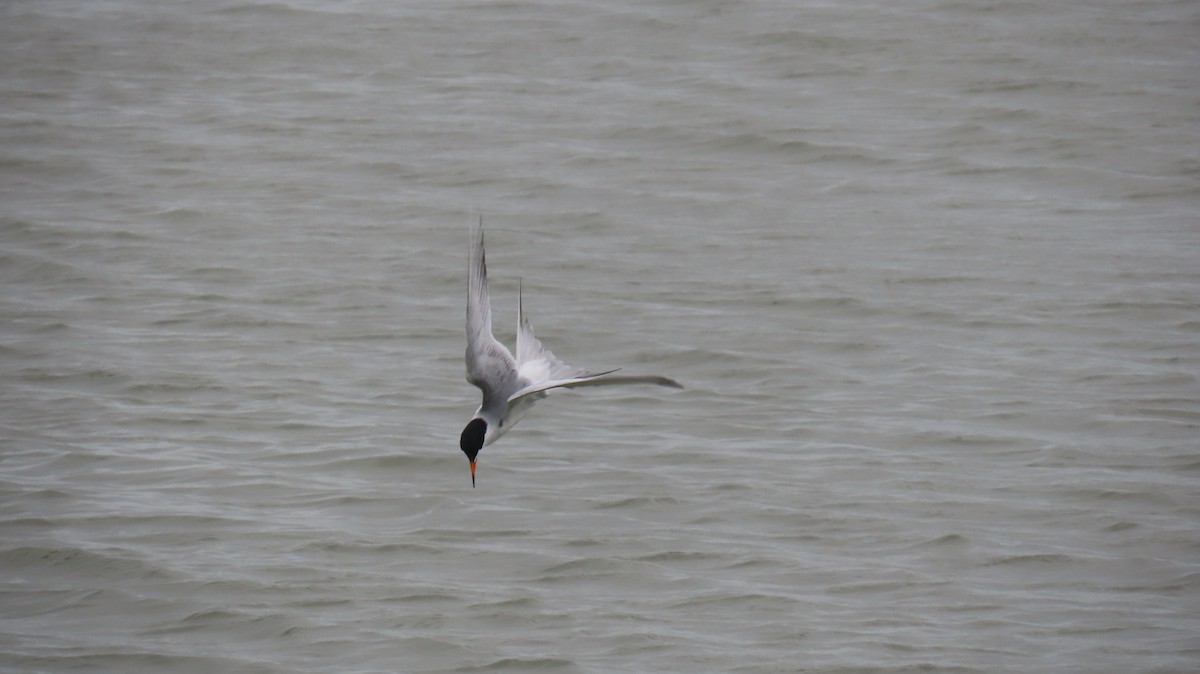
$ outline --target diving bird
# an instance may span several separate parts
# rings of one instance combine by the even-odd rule
[[[483,447],[491,444],[509,430],[551,389],[609,385],[646,384],[683,388],[676,380],[661,376],[614,375],[617,369],[600,372],[590,372],[567,365],[561,361],[536,338],[530,323],[523,311],[523,292],[519,289],[516,348],[516,357],[493,336],[484,247],[482,219],[471,231],[468,271],[468,298],[466,316],[467,345],[465,355],[467,381],[482,390],[482,403],[461,434],[460,447],[469,460],[472,482],[474,487],[477,457]]]

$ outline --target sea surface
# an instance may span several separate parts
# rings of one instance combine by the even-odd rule
[[[1193,0],[862,0],[438,1],[8,0],[0,5],[0,672],[41,673],[740,672],[1179,673],[1200,671],[1200,7]],[[468,228],[484,218],[498,338],[512,344],[518,285],[540,338],[568,364],[674,377],[687,388],[627,387],[555,393],[480,457],[476,489],[456,440],[480,401],[463,366]]]

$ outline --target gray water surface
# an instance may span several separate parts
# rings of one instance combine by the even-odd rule
[[[1200,7],[1189,1],[611,2],[183,2],[18,0],[0,5],[0,667],[13,672],[1189,672],[1200,668],[1200,219]],[[632,388],[556,393],[480,457],[477,490],[456,441],[480,396],[462,377],[467,228],[484,215],[498,338],[512,344],[518,279],[539,337],[571,365],[674,376],[687,390]]]

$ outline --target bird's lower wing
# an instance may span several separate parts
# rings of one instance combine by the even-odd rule
[[[522,397],[556,388],[573,388],[593,386],[649,384],[682,389],[682,385],[676,381],[665,376],[651,375],[620,375],[610,376],[615,370],[604,372],[584,375],[567,379],[549,380],[529,385],[519,390],[508,398],[510,403]]]

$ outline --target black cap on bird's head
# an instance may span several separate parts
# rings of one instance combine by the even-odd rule
[[[473,488],[475,485],[475,472],[477,455],[483,446],[487,429],[487,422],[478,417],[471,420],[463,430],[460,440],[460,447],[469,460]]]

